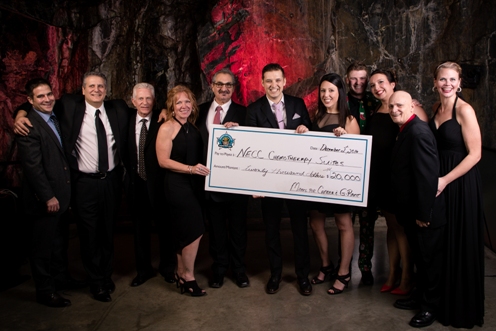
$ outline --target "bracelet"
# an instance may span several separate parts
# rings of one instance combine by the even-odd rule
[[[192,167],[190,166],[188,166],[188,169],[190,173],[191,176],[192,174]]]

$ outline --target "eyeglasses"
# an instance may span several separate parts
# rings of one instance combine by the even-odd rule
[[[213,85],[218,88],[220,89],[221,88],[225,86],[226,88],[230,89],[234,87],[234,84],[230,83],[224,83],[218,82],[214,82]]]

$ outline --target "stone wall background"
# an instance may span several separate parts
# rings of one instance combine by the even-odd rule
[[[370,65],[370,69],[391,68],[396,71],[400,88],[408,91],[423,104],[429,115],[437,97],[431,90],[433,83],[432,72],[437,65],[446,60],[458,61],[464,68],[464,96],[476,110],[482,131],[484,146],[496,149],[495,121],[496,83],[496,0],[468,0],[375,0],[350,1],[340,0],[139,0],[40,0],[35,3],[25,0],[3,0],[0,6],[0,115],[2,119],[0,127],[0,177],[16,181],[12,168],[4,165],[16,158],[12,140],[12,111],[25,100],[22,88],[27,80],[39,76],[49,78],[56,94],[80,91],[81,76],[89,69],[104,72],[109,79],[108,94],[110,98],[122,98],[128,101],[134,84],[143,80],[156,86],[157,104],[164,105],[167,90],[179,83],[188,83],[201,103],[213,97],[207,86],[213,72],[228,65],[240,80],[233,99],[245,105],[262,95],[261,70],[267,62],[279,62],[286,70],[288,93],[303,97],[311,111],[315,109],[317,99],[316,86],[322,74],[332,71],[343,74],[350,61],[360,60]]]

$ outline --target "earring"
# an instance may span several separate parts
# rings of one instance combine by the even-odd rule
[[[434,85],[432,88],[432,92],[436,92],[436,88]]]
[[[459,94],[462,90],[462,88],[460,87],[458,87],[457,91]]]
[[[172,111],[172,116],[175,117],[175,111]]]

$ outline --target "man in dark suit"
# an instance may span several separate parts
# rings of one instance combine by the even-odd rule
[[[113,227],[121,190],[121,182],[123,171],[122,161],[126,159],[128,130],[129,110],[126,103],[122,100],[104,101],[106,94],[106,76],[98,72],[86,72],[83,78],[82,95],[64,95],[55,103],[54,112],[59,120],[64,151],[71,170],[72,184],[72,205],[76,216],[81,247],[82,260],[89,277],[90,289],[95,299],[104,302],[112,301],[110,294],[116,289],[112,280],[113,238]],[[31,122],[21,117],[27,113],[20,110],[16,117],[15,132],[21,134],[29,133],[27,126],[31,126]]]
[[[160,262],[159,271],[167,282],[171,283],[175,281],[174,275],[176,256],[169,234],[165,226],[166,213],[159,213],[160,206],[164,204],[164,173],[157,160],[155,145],[157,133],[162,122],[158,123],[158,112],[154,111],[155,95],[154,87],[147,83],[139,83],[134,86],[131,101],[137,110],[131,110],[128,141],[129,168],[126,174],[126,190],[134,225],[134,233],[135,253],[137,276],[131,281],[131,286],[135,287],[142,284],[155,275],[151,262],[151,233],[152,221],[154,221],[158,232],[160,251]]]
[[[312,287],[308,278],[310,263],[307,227],[306,203],[302,201],[267,197],[262,199],[261,203],[263,220],[266,225],[266,243],[271,271],[271,276],[266,286],[266,293],[273,294],[278,291],[282,273],[282,254],[279,229],[281,220],[281,212],[285,201],[290,218],[294,241],[295,267],[300,294],[305,295],[311,295]],[[273,63],[265,66],[262,71],[262,84],[266,94],[248,106],[247,125],[251,126],[278,129],[290,129],[300,132],[310,128],[311,123],[307,109],[302,99],[284,94],[283,91],[286,81],[283,68],[278,64]]]
[[[63,150],[58,121],[57,117],[52,112],[55,101],[50,85],[46,80],[40,78],[31,80],[26,84],[26,92],[32,109],[29,113],[28,118],[34,126],[28,136],[17,137],[18,150],[23,170],[23,195],[24,209],[32,227],[31,268],[36,288],[36,298],[39,303],[52,307],[65,307],[71,305],[71,301],[60,296],[56,291],[55,279],[62,273],[65,278],[64,252],[65,226],[62,216],[69,206],[71,194],[71,186],[69,166]]]
[[[392,157],[392,185],[396,202],[397,211],[396,216],[399,223],[404,227],[414,258],[414,262],[417,268],[416,289],[410,298],[397,300],[393,306],[402,309],[421,309],[411,320],[410,325],[414,327],[422,327],[430,325],[435,321],[437,308],[440,300],[440,294],[441,268],[443,256],[443,235],[446,222],[443,195],[436,197],[437,193],[439,172],[439,163],[435,138],[428,125],[415,115],[411,96],[403,91],[397,91],[389,99],[389,109],[392,120],[400,126],[400,132],[394,147]]]
[[[206,212],[209,225],[209,250],[214,262],[212,266],[213,276],[209,283],[209,287],[220,288],[223,284],[225,275],[230,265],[236,284],[241,288],[249,286],[249,280],[246,274],[246,269],[244,259],[247,242],[246,223],[247,201],[248,197],[244,195],[210,192],[206,191]],[[228,127],[244,125],[246,116],[246,108],[232,101],[231,99],[235,84],[234,74],[227,68],[216,72],[212,78],[211,88],[214,94],[214,100],[200,105],[198,118],[196,124],[201,134],[204,144],[204,161],[206,162],[207,152],[212,124],[221,124]]]

